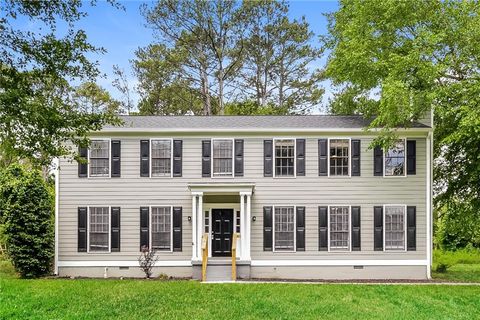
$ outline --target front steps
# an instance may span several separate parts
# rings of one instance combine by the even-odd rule
[[[209,258],[207,266],[207,278],[206,282],[232,282],[232,266],[231,259],[225,258]],[[241,261],[237,260],[236,264],[237,270],[237,279],[248,279],[250,276],[250,261]],[[193,269],[193,278],[197,280],[201,280],[201,275],[202,265],[201,261],[192,261]]]

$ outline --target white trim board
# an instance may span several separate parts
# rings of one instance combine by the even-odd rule
[[[59,261],[58,267],[139,267],[139,263],[135,260],[129,261],[117,261],[111,260],[113,261]],[[155,263],[155,267],[175,267],[192,266],[191,260],[176,260],[168,261],[162,260],[164,261],[158,261]]]
[[[319,266],[354,266],[358,265],[361,266],[428,266],[428,260],[375,260],[370,260],[251,260],[251,266]]]

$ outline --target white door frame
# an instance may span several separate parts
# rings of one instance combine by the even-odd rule
[[[205,230],[205,211],[209,211],[209,224],[208,229],[209,233],[208,242],[209,240],[208,246],[209,250],[208,251],[208,257],[211,258],[212,256],[212,238],[211,234],[212,226],[212,209],[233,209],[233,218],[234,222],[233,226],[233,230],[235,233],[237,220],[236,217],[236,212],[240,211],[240,203],[203,203],[203,212],[201,213],[203,230]],[[240,253],[242,249],[240,246],[240,250],[237,250],[236,256],[240,258]],[[237,244],[237,248],[240,243],[240,241]]]

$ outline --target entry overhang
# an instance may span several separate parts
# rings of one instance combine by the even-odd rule
[[[230,182],[212,182],[208,183],[189,183],[188,187],[192,194],[201,194],[206,193],[214,195],[216,194],[220,195],[223,194],[236,194],[251,195],[254,193],[255,185],[254,183],[242,182],[243,183]]]

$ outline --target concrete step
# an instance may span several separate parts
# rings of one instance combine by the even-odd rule
[[[209,263],[207,267],[207,281],[231,281],[232,268],[231,265],[213,265]]]

